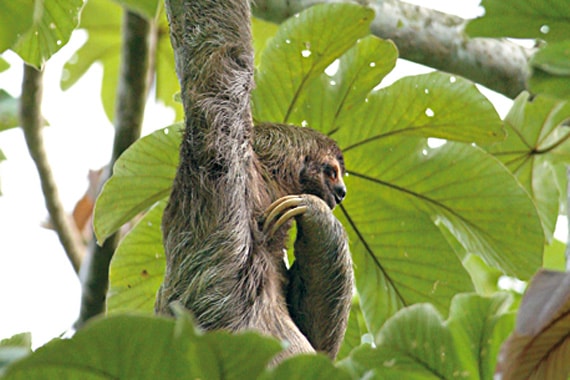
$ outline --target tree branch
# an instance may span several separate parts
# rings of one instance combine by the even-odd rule
[[[465,77],[513,99],[526,88],[526,80],[529,74],[527,62],[534,49],[524,48],[507,40],[480,38],[470,39],[463,33],[468,20],[396,0],[359,1],[347,0],[255,0],[254,14],[258,17],[275,22],[280,22],[304,9],[319,3],[336,3],[357,2],[368,6],[375,10],[376,17],[371,26],[372,33],[380,38],[393,40],[397,46],[401,58]]]
[[[43,125],[43,119],[41,114],[42,84],[43,72],[38,70],[31,66],[24,65],[24,73],[19,113],[22,127],[29,152],[35,164],[39,175],[46,206],[55,230],[68,258],[76,272],[79,272],[83,254],[79,233],[70,222],[59,197],[57,187],[47,157],[44,146],[42,133]]]
[[[108,171],[103,182],[107,180],[112,174],[112,169],[118,157],[135,141],[140,137],[142,123],[149,84],[149,40],[150,22],[133,12],[125,11],[123,22],[123,29],[120,73],[117,94],[117,100],[115,116],[115,131],[113,151]],[[80,327],[89,319],[105,311],[109,276],[109,265],[119,240],[117,233],[107,239],[102,246],[98,246],[94,237],[89,245],[87,256],[81,270],[80,276],[82,283],[82,298],[80,315],[75,327]]]

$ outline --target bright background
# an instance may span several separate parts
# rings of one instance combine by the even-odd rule
[[[21,129],[15,129],[0,133],[0,148],[8,158],[0,164],[1,191],[0,205],[0,339],[31,330],[35,347],[69,330],[78,315],[80,299],[80,284],[60,245],[54,232],[40,226],[48,219],[36,169],[29,157]],[[101,66],[95,65],[75,86],[63,93],[59,85],[63,65],[86,39],[84,32],[76,32],[68,45],[49,60],[44,76],[43,114],[51,125],[44,131],[45,144],[60,194],[66,208],[70,212],[86,190],[89,169],[98,169],[107,164],[111,154],[113,128],[104,113],[100,100]],[[409,2],[465,17],[474,17],[482,13],[477,0],[448,1],[444,0],[409,0]],[[15,54],[8,52],[2,56],[12,65],[10,69],[0,74],[0,88],[7,90],[13,96],[19,96],[22,76],[22,63]],[[173,112],[151,101],[147,105],[142,134],[169,125],[173,120]],[[422,73],[432,70],[404,61],[399,61],[397,67],[381,84],[387,85],[402,76]],[[501,116],[505,115],[512,102],[504,96],[484,91],[495,105]],[[566,242],[565,225],[556,236]]]

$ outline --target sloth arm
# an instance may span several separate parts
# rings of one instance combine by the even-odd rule
[[[352,265],[345,230],[325,202],[316,196],[304,194],[297,196],[282,197],[270,207],[268,221],[280,217],[275,223],[271,233],[294,216],[297,224],[297,237],[294,245],[295,261],[288,272],[288,282],[286,296],[289,312],[294,322],[316,350],[335,358],[344,337],[352,296]],[[281,209],[271,213],[272,209]]]

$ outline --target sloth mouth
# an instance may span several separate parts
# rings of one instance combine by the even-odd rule
[[[346,195],[347,191],[346,187],[344,185],[340,185],[340,184],[333,188],[333,193],[336,204],[340,204],[344,199]]]
[[[336,204],[340,204],[344,198],[339,196],[340,195],[335,194],[334,197]]]

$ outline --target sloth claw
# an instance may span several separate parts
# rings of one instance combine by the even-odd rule
[[[302,205],[304,201],[302,197],[294,195],[282,197],[273,202],[267,209],[264,215],[264,219],[263,230],[268,237],[272,237],[274,234],[281,226],[294,217],[302,214],[306,212],[308,208],[306,205]]]

